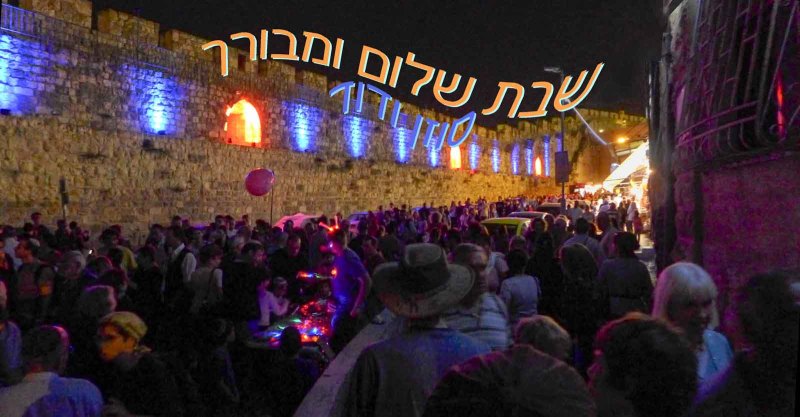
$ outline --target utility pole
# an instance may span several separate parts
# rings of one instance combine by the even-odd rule
[[[561,135],[559,141],[559,151],[556,155],[556,179],[561,182],[561,187],[560,210],[561,214],[566,214],[565,184],[568,180],[570,169],[568,155],[565,146],[565,115],[563,111],[560,113],[561,119]],[[559,74],[560,76],[561,85],[563,86],[564,82],[564,72],[562,68],[558,67],[545,67],[544,72]]]
[[[560,144],[561,152],[566,152],[565,145],[565,116],[564,111],[560,112],[561,124],[561,129]],[[561,206],[561,214],[567,215],[566,214],[565,184],[566,180],[562,177],[561,188],[561,198],[560,202]],[[563,70],[560,70],[561,85],[564,86],[564,74]]]

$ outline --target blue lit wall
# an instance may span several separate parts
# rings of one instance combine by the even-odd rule
[[[428,148],[428,153],[429,163],[431,167],[437,167],[439,166],[440,158],[440,149],[436,149],[433,145]],[[444,147],[442,148],[444,149],[448,149],[450,148]]]
[[[284,101],[283,106],[290,132],[291,138],[291,146],[293,150],[302,152],[309,151],[315,151],[317,147],[317,128],[321,123],[323,116],[322,110],[308,104],[297,101]]]
[[[36,107],[35,94],[37,79],[44,76],[44,70],[48,65],[45,52],[40,50],[41,46],[37,43],[1,34],[0,39],[0,108],[9,110],[13,113],[33,113]]]
[[[132,107],[137,113],[139,128],[148,133],[155,134],[176,134],[176,120],[180,115],[184,94],[182,86],[177,82],[176,78],[154,69],[131,66],[123,66],[130,82],[131,93],[130,98]]]
[[[434,129],[432,134],[426,145],[428,154],[429,164],[432,167],[436,167],[440,166],[440,159],[442,150],[446,150],[449,157],[449,147],[445,146],[439,148],[436,144],[443,143],[447,130],[443,129],[443,125],[441,124]]]
[[[477,135],[473,135],[473,139],[468,148],[468,157],[471,170],[477,170],[479,165],[481,148],[478,143],[478,139]]]
[[[500,169],[500,155],[499,142],[498,140],[494,140],[492,145],[491,156],[492,165],[492,169],[494,173],[499,173]]]
[[[513,175],[519,175],[519,167],[520,147],[518,143],[515,143],[512,148],[510,156],[511,164],[511,170]]]
[[[525,145],[525,159],[526,171],[528,175],[533,175],[534,171],[533,167],[534,161],[534,145],[532,140],[526,140]]]
[[[372,121],[355,115],[345,115],[343,118],[343,127],[347,150],[350,155],[355,158],[362,158],[366,156],[369,143],[369,136],[372,129]]]
[[[395,160],[401,163],[405,163],[409,162],[411,155],[410,142],[411,131],[408,129],[403,127],[399,127],[394,130],[393,140],[394,144],[393,148],[395,152]]]
[[[545,135],[543,139],[543,143],[544,165],[544,176],[550,176],[550,139],[549,135]]]

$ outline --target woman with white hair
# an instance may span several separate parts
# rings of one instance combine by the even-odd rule
[[[692,263],[680,262],[667,267],[659,276],[654,295],[653,317],[666,320],[682,330],[694,349],[698,360],[698,374],[699,382],[703,382],[726,368],[732,359],[733,353],[728,340],[721,334],[711,329],[720,324],[716,307],[717,288],[709,274],[701,267]]]

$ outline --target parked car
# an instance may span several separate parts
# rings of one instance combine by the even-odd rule
[[[493,218],[482,221],[481,224],[486,227],[490,235],[493,235],[496,231],[504,228],[507,230],[509,235],[522,235],[529,226],[532,220],[531,218],[508,217],[504,217],[500,218]]]
[[[529,211],[523,211],[521,212],[513,212],[508,215],[508,217],[534,219],[538,218],[542,219],[546,221],[548,216],[553,217],[553,221],[555,220],[554,216],[550,213],[539,211],[527,212]]]
[[[582,200],[578,199],[580,200],[568,200],[569,207],[573,207],[576,202],[578,203],[580,207],[591,207],[591,203],[587,200]]]
[[[306,224],[310,223],[317,224],[322,214],[315,215],[311,215],[303,213],[298,213],[289,216],[285,216],[278,220],[273,226],[283,228],[285,223],[290,220],[294,223],[294,228],[298,228],[303,229]]]
[[[364,211],[358,212],[353,213],[348,216],[347,220],[349,224],[349,230],[352,235],[356,235],[358,232],[358,225],[360,221],[367,218],[369,212]]]
[[[533,219],[536,218],[543,218],[550,213],[539,211],[516,211],[518,212],[513,212],[508,215],[508,217]]]
[[[547,202],[539,205],[537,211],[545,212],[550,214],[556,217],[561,213],[561,207],[560,203],[555,203]]]

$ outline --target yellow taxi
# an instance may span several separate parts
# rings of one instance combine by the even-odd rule
[[[486,227],[490,235],[494,235],[495,232],[505,228],[509,236],[510,235],[523,235],[530,225],[532,219],[526,218],[503,217],[501,218],[495,218],[487,219],[481,222],[482,226]]]

